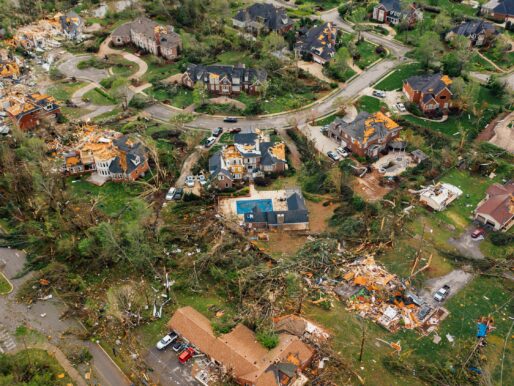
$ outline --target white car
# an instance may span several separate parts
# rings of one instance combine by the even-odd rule
[[[192,175],[186,177],[186,185],[191,188],[193,188],[195,185],[195,179]]]
[[[165,199],[168,201],[174,200],[173,199],[176,192],[176,188],[175,187],[171,187],[167,193]]]
[[[172,343],[178,338],[178,335],[174,332],[172,332],[162,338],[156,345],[156,348],[160,350],[162,350],[169,346]]]
[[[202,186],[206,185],[207,183],[207,181],[204,175],[199,175],[198,178],[198,180]]]
[[[214,137],[211,137],[207,138],[207,139],[205,143],[205,148],[208,148],[213,145],[216,140],[216,138]]]
[[[328,151],[326,155],[334,161],[339,161],[340,159],[340,157],[338,153],[333,151]]]
[[[372,93],[373,96],[381,98],[385,98],[386,94],[385,91],[379,90],[374,90]]]
[[[406,112],[406,109],[404,104],[402,103],[397,103],[396,105],[399,111],[402,112]]]
[[[338,147],[336,150],[338,154],[345,158],[349,156],[349,154],[344,148],[344,147],[340,146],[342,147]]]

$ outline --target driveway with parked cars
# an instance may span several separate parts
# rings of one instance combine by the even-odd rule
[[[451,245],[455,246],[461,254],[465,256],[470,258],[479,260],[485,257],[481,251],[479,247],[483,237],[476,238],[472,238],[472,234],[476,227],[471,227],[465,230],[461,236],[455,239],[451,237],[448,241]]]
[[[174,352],[170,346],[163,350],[159,350],[155,347],[152,347],[147,353],[144,358],[145,362],[152,370],[151,375],[153,379],[163,385],[184,386],[198,386],[201,384],[192,377],[191,372],[193,361],[191,360],[185,364],[181,364],[178,359],[178,353]]]
[[[457,293],[473,278],[473,274],[460,269],[456,269],[448,274],[440,277],[427,280],[421,293],[422,298],[428,303],[433,306],[438,306],[445,302],[449,298],[453,296]],[[441,302],[435,301],[434,296],[437,291],[447,284],[450,288],[449,295]]]

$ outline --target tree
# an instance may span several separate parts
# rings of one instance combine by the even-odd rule
[[[349,68],[348,61],[350,58],[350,53],[346,47],[341,47],[336,53],[334,57],[331,61],[329,65],[332,73],[340,80],[344,80],[344,74]]]
[[[497,97],[501,97],[504,95],[505,91],[505,86],[506,88],[505,82],[503,82],[496,76],[495,75],[491,75],[488,80],[487,85],[487,86],[490,90],[492,95]]]
[[[433,31],[429,31],[424,33],[419,40],[419,45],[415,52],[417,58],[420,62],[422,66],[425,70],[429,69],[435,61],[439,60],[442,52],[445,50],[441,42],[437,33]]]
[[[442,12],[438,14],[434,20],[435,31],[438,33],[442,33],[446,31],[452,27],[452,21],[448,14],[446,12],[442,11]]]
[[[480,85],[476,82],[471,81],[467,82],[459,77],[454,79],[451,87],[453,92],[455,96],[454,102],[454,106],[462,110],[475,114],[476,110],[479,105],[479,99]]]
[[[193,102],[197,107],[205,104],[205,100],[207,96],[207,91],[205,85],[200,81],[199,81],[194,85],[193,94],[192,92],[193,98]]]
[[[280,50],[287,46],[287,42],[285,41],[284,37],[276,32],[273,31],[265,38],[263,44],[263,48],[266,52],[270,53],[275,51]]]
[[[442,59],[443,68],[445,73],[452,77],[457,77],[461,75],[463,68],[464,63],[459,59],[458,55],[454,52],[449,52],[451,53],[446,54]]]

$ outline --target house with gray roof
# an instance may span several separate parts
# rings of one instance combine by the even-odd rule
[[[246,8],[238,11],[232,20],[234,27],[239,28],[252,33],[267,33],[272,31],[283,34],[290,30],[293,26],[293,22],[287,14],[285,8],[281,7],[277,7],[271,4],[265,3],[256,3]]]
[[[75,11],[71,11],[64,15],[60,16],[59,19],[64,35],[69,39],[78,40],[82,39],[82,31],[84,24],[83,20]]]
[[[287,210],[284,210],[263,212],[261,208],[256,205],[251,212],[244,214],[244,222],[246,227],[252,229],[271,229],[294,230],[307,230],[309,226],[309,217],[307,208],[303,197],[300,192],[293,192],[286,198]]]
[[[448,76],[439,73],[437,74],[432,74],[416,75],[404,80],[403,91],[410,102],[415,104],[426,114],[430,115],[439,112],[447,112],[451,107],[453,94],[450,88],[452,81]]]
[[[329,22],[321,25],[315,26],[307,31],[306,33],[300,36],[295,45],[295,54],[298,56],[312,56],[312,60],[322,65],[330,61],[336,53],[337,29],[333,23]]]
[[[189,64],[186,71],[182,76],[181,82],[185,86],[192,89],[198,81],[203,83],[208,92],[217,95],[230,95],[237,94],[244,92],[251,95],[258,94],[262,89],[263,85],[267,80],[267,71],[253,68],[247,68],[243,63],[236,66],[228,65],[203,65]]]
[[[492,42],[498,33],[495,27],[492,23],[482,20],[473,20],[464,22],[448,31],[445,37],[446,41],[451,41],[454,36],[463,36],[469,39],[470,45],[471,47],[476,46],[476,47],[487,46]]]
[[[499,22],[514,22],[514,0],[491,0],[485,4],[481,5],[481,13],[489,18]]]
[[[113,45],[118,46],[129,44],[133,44],[139,48],[156,56],[160,56],[167,60],[174,60],[179,56],[182,48],[181,36],[174,32],[174,27],[170,25],[166,26],[162,26],[158,24],[150,19],[145,17],[141,17],[131,22],[124,24],[112,32],[111,36]]]
[[[373,12],[372,19],[383,23],[396,25],[405,19],[409,26],[414,26],[419,21],[423,19],[423,14],[421,10],[414,1],[406,6],[401,4],[400,0],[380,0],[379,4],[374,7]]]

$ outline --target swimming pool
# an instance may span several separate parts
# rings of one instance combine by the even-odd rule
[[[255,200],[241,200],[236,202],[237,214],[242,215],[247,213],[251,213],[254,207],[257,206],[263,212],[269,212],[273,211],[272,199],[257,199]]]

